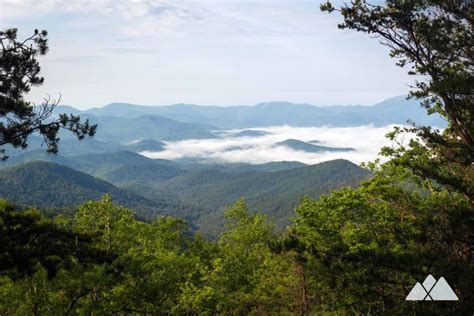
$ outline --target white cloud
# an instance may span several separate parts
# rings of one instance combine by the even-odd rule
[[[99,12],[105,14],[119,14],[125,17],[138,17],[143,16],[149,13],[156,7],[169,5],[172,1],[155,0],[151,1],[135,0],[77,0],[73,1],[67,0],[48,0],[44,1],[32,0],[2,0],[3,17],[8,18],[26,16],[32,14],[38,14],[38,9],[43,14],[59,12],[74,12],[78,13]]]
[[[38,102],[47,94],[62,93],[64,102],[82,108],[104,105],[114,101],[144,104],[162,104],[185,103],[229,105],[242,104],[254,104],[265,101],[281,100],[322,105],[341,104],[372,104],[385,98],[406,93],[408,80],[404,70],[395,67],[383,48],[363,34],[337,30],[337,24],[341,17],[336,14],[329,15],[319,11],[318,0],[58,0],[0,0],[0,24],[19,28],[21,39],[36,28],[49,30],[50,51],[42,60],[42,74],[46,79],[45,84],[32,90],[28,100]]]
[[[245,42],[258,43],[263,37],[272,42],[281,37],[288,38],[294,38],[297,33],[300,39],[316,33],[322,34],[335,28],[334,18],[315,18],[314,14],[319,11],[317,2],[310,0],[291,1],[239,0],[133,0],[49,0],[42,1],[32,0],[2,0],[1,5],[1,17],[10,23],[16,19],[44,16],[68,14],[68,19],[86,16],[95,21],[96,17],[109,20],[113,24],[117,35],[132,39],[133,38],[155,37],[159,34],[190,36],[199,36],[213,38],[237,38]],[[292,41],[286,43],[289,49],[292,45]]]
[[[381,147],[386,145],[390,145],[390,141],[385,138],[385,134],[393,129],[394,124],[382,127],[365,126],[342,128],[319,127],[315,128],[301,128],[286,126],[280,126],[265,128],[254,128],[254,130],[263,130],[273,134],[260,137],[232,137],[230,133],[225,137],[217,139],[194,139],[167,143],[166,150],[161,152],[142,152],[146,157],[166,159],[194,158],[218,162],[240,162],[256,164],[277,161],[298,161],[308,164],[313,164],[325,161],[341,158],[349,160],[357,164],[375,159]],[[310,153],[299,151],[283,146],[275,146],[276,143],[288,139],[296,139],[307,142],[317,140],[324,146],[335,147],[351,147],[356,151],[346,152],[334,152]]]

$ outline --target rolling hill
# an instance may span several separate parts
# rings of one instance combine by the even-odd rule
[[[209,164],[211,163],[203,164],[181,164],[180,166],[185,169],[189,171],[208,170],[219,170],[224,172],[235,173],[243,173],[255,171],[270,172],[292,169],[302,167],[307,165],[301,162],[293,161],[277,161],[275,162],[271,162],[260,164],[236,163],[217,163]]]
[[[151,151],[155,152],[162,151],[165,149],[166,144],[160,141],[153,139],[143,139],[143,140],[136,142],[131,143],[123,146],[125,149],[136,152]]]
[[[251,208],[262,210],[271,216],[280,228],[286,225],[299,198],[305,195],[316,197],[343,186],[356,186],[364,179],[370,176],[369,172],[345,160],[336,160],[314,165],[305,165],[298,162],[276,162],[258,165],[242,164],[197,164],[180,163],[164,160],[153,160],[129,151],[118,151],[109,153],[89,154],[77,156],[46,156],[57,162],[34,161],[0,169],[0,198],[5,198],[20,204],[48,208],[59,208],[75,206],[89,200],[95,200],[106,193],[110,194],[115,202],[134,209],[139,217],[149,219],[165,214],[183,217],[189,220],[193,226],[209,235],[215,235],[223,221],[223,208],[241,198],[245,198]],[[57,164],[63,163],[69,166]]]
[[[287,139],[287,140],[280,142],[276,143],[277,146],[285,146],[295,150],[307,152],[311,153],[330,152],[340,152],[353,151],[354,149],[353,148],[331,147],[322,146],[294,139]]]
[[[186,205],[194,205],[210,213],[196,223],[204,231],[211,234],[215,233],[215,223],[209,224],[205,221],[208,216],[212,216],[215,221],[223,221],[222,208],[233,203],[240,198],[245,198],[252,208],[262,210],[273,217],[279,227],[286,225],[295,205],[302,196],[308,195],[314,197],[328,193],[332,190],[345,186],[356,186],[364,179],[370,176],[369,172],[348,161],[340,159],[309,166],[270,172],[260,171],[254,171],[235,173],[214,169],[189,172],[155,184],[146,186],[129,184],[127,187],[135,192],[139,192],[150,199],[172,198]]]
[[[0,170],[0,197],[13,201],[18,204],[46,208],[60,208],[76,206],[89,200],[96,200],[105,194],[110,194],[114,201],[120,204],[134,209],[139,217],[150,219],[170,211],[171,206],[156,201],[152,201],[129,191],[121,189],[105,181],[59,164],[41,161],[36,161],[5,169]]]
[[[99,140],[106,141],[113,141],[119,143],[126,143],[134,141],[146,139],[171,140],[196,139],[209,138],[217,137],[209,131],[211,128],[207,129],[198,124],[181,122],[175,120],[154,115],[146,115],[133,118],[129,118],[109,116],[95,116],[90,119],[92,123],[96,123],[100,126],[95,137]]]
[[[266,131],[254,130],[243,130],[231,136],[236,137],[259,137],[268,135],[272,134]]]
[[[209,124],[202,124],[198,121],[192,122],[171,119],[157,114],[142,113],[142,115],[127,115],[123,112],[119,110],[119,115],[113,111],[106,111],[108,107],[100,111],[84,111],[76,110],[75,113],[80,115],[84,119],[89,119],[91,123],[100,126],[94,138],[95,140],[105,142],[112,142],[120,144],[125,144],[146,139],[167,140],[200,139],[217,137],[211,132],[217,128]],[[63,112],[68,113],[72,112],[70,106],[57,106],[54,111],[54,115],[58,115]],[[71,137],[66,132],[65,137]]]

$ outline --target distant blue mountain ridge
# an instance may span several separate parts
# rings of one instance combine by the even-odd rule
[[[207,133],[213,129],[249,128],[287,125],[298,127],[318,127],[322,126],[341,127],[349,127],[365,125],[384,126],[390,124],[406,124],[408,120],[424,125],[429,125],[442,128],[446,126],[445,121],[436,114],[427,116],[426,110],[420,106],[420,101],[415,99],[408,100],[403,96],[397,96],[370,106],[351,105],[331,106],[316,106],[308,104],[298,104],[287,102],[266,102],[251,106],[226,106],[180,104],[160,106],[149,106],[124,103],[112,103],[103,107],[81,111],[69,106],[60,105],[56,108],[55,113],[69,113],[78,114],[104,125],[103,131],[111,125],[118,124],[123,127],[129,126],[131,131],[137,126],[147,127],[151,125],[155,127],[147,132],[163,134],[163,131],[156,131],[156,127],[166,125],[170,135],[157,135],[145,138],[172,139],[182,139],[193,133],[199,138],[210,137]],[[115,124],[109,123],[115,120]]]

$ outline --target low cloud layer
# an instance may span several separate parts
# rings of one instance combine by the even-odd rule
[[[367,126],[344,128],[331,128],[327,127],[309,128],[299,128],[287,126],[279,126],[267,128],[253,128],[252,130],[266,131],[272,134],[259,137],[233,137],[234,134],[242,130],[227,131],[220,139],[194,139],[167,143],[166,150],[161,152],[142,152],[142,154],[150,158],[156,158],[172,160],[186,158],[193,158],[206,161],[235,163],[239,162],[257,164],[278,161],[297,161],[309,164],[314,164],[325,161],[341,158],[346,159],[358,164],[362,162],[373,160],[377,157],[381,147],[385,145],[391,145],[390,141],[385,138],[385,134],[393,129],[393,124],[382,127]],[[333,147],[351,147],[356,151],[346,152],[332,152],[312,153],[297,151],[285,146],[276,146],[275,144],[288,139],[295,139],[307,142],[319,140],[318,145]]]

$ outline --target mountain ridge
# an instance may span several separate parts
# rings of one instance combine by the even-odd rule
[[[285,146],[290,148],[294,150],[307,152],[311,153],[332,152],[343,152],[354,151],[354,148],[344,147],[332,147],[317,145],[313,143],[301,141],[296,139],[289,139],[282,141],[275,144],[277,146]]]
[[[404,97],[396,96],[379,102],[371,106],[351,105],[318,106],[305,103],[277,102],[264,102],[254,105],[245,105],[227,106],[183,104],[156,106],[149,106],[126,103],[112,103],[105,106],[92,108],[80,112],[86,115],[90,115],[135,118],[150,115],[174,120],[184,123],[202,124],[201,127],[234,128],[245,128],[281,125],[288,125],[298,127],[323,126],[350,126],[373,125],[380,126],[390,124],[405,124],[409,120],[424,124],[441,127],[445,126],[445,122],[440,117],[426,115],[426,110],[421,107],[419,100],[408,100]],[[62,106],[58,106],[57,111],[60,112]]]
[[[37,207],[54,208],[74,207],[89,200],[96,200],[105,194],[110,194],[116,202],[135,209],[138,216],[145,218],[150,218],[155,217],[160,213],[160,209],[164,205],[148,199],[142,196],[129,191],[118,188],[111,183],[82,172],[57,163],[42,161],[32,161],[12,167],[0,170],[0,197],[14,201],[19,204]]]
[[[116,153],[76,156],[57,160],[73,164],[77,169],[51,162],[35,161],[0,169],[0,197],[8,199],[22,205],[51,208],[74,207],[89,200],[97,200],[104,194],[110,194],[115,202],[134,209],[140,218],[151,220],[161,215],[173,215],[188,219],[194,227],[201,229],[206,235],[215,235],[219,227],[208,226],[209,216],[223,222],[223,208],[244,197],[253,208],[263,210],[273,217],[279,227],[286,226],[293,208],[301,197],[305,195],[316,197],[343,186],[357,186],[360,181],[370,176],[370,172],[344,159],[340,159],[313,165],[306,165],[295,162],[278,162],[253,166],[248,164],[204,166],[183,165],[170,161],[149,159],[132,152],[120,151]]]

